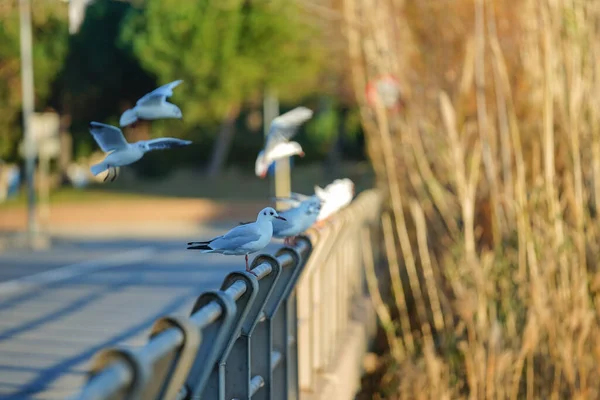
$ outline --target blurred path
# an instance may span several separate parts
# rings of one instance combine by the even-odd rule
[[[151,326],[157,318],[172,313],[188,315],[197,295],[206,290],[217,289],[228,272],[245,267],[243,257],[203,254],[185,250],[186,239],[161,239],[95,240],[57,240],[52,249],[37,252],[15,251],[0,254],[0,399],[63,399],[75,393],[84,382],[90,359],[100,349],[118,344],[139,345],[145,343]],[[224,225],[197,230],[203,238],[224,232]],[[278,246],[273,243],[267,251],[271,251]]]

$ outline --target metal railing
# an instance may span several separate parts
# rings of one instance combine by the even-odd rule
[[[145,345],[138,348],[110,348],[99,352],[94,359],[87,383],[74,398],[83,400],[126,399],[257,399],[298,400],[302,393],[316,390],[318,374],[326,370],[343,345],[342,338],[350,317],[355,298],[364,296],[364,290],[360,239],[362,230],[379,220],[381,196],[374,190],[361,193],[354,202],[317,229],[310,229],[305,236],[299,237],[294,246],[281,248],[274,256],[263,254],[256,257],[252,264],[252,273],[244,271],[231,272],[225,279],[220,290],[205,292],[199,296],[189,317],[171,316],[157,320]]]

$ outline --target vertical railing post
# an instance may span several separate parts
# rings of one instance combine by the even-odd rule
[[[201,330],[188,319],[181,316],[168,316],[157,320],[153,326],[150,336],[150,341],[161,333],[169,329],[179,329],[184,335],[183,343],[174,359],[167,359],[162,362],[171,364],[162,366],[168,370],[165,374],[161,374],[162,380],[152,379],[148,387],[144,393],[144,398],[151,398],[168,399],[175,398],[184,384],[193,364],[201,342]]]
[[[226,337],[222,344],[223,348],[218,350],[219,358],[213,368],[205,387],[202,392],[202,398],[209,399],[217,399],[221,400],[225,399],[225,388],[227,384],[227,378],[234,380],[249,380],[244,375],[241,370],[232,370],[228,377],[226,370],[227,362],[236,341],[240,334],[243,323],[252,305],[255,300],[259,289],[259,285],[257,277],[249,272],[245,271],[234,271],[226,277],[220,289],[224,291],[237,281],[244,281],[246,290],[236,302],[237,308],[232,322],[230,331],[225,333]]]
[[[220,354],[217,352],[221,347],[226,338],[225,332],[228,332],[231,327],[236,311],[236,305],[234,300],[222,291],[210,291],[199,296],[192,310],[192,319],[195,313],[213,301],[215,301],[222,307],[222,313],[218,320],[205,326],[202,332],[203,339],[186,383],[188,394],[187,398],[199,398],[207,380]]]
[[[110,348],[102,351],[95,356],[92,367],[90,370],[90,378],[107,366],[116,361],[122,361],[127,365],[132,373],[132,378],[128,387],[122,389],[120,393],[114,395],[116,399],[144,400],[142,396],[145,388],[150,378],[150,369],[141,356],[131,349],[127,348]]]
[[[288,299],[300,275],[302,269],[304,265],[304,261],[299,253],[295,249],[288,247],[284,247],[278,251],[276,255],[278,258],[286,254],[291,257],[291,262],[283,268],[281,277],[277,284],[273,294],[267,303],[265,311],[272,335],[272,341],[273,349],[279,353],[282,360],[282,365],[274,369],[271,365],[271,384],[267,399],[289,399],[288,395],[290,390],[289,384],[288,367],[290,363],[288,315]],[[310,246],[310,241],[305,237],[300,237],[295,240],[305,242],[305,246]]]
[[[261,375],[267,370],[271,355],[270,337],[267,332],[256,329],[263,315],[263,309],[281,272],[281,267],[277,259],[269,255],[259,255],[253,260],[251,271],[257,273],[257,267],[264,262],[270,266],[271,272],[259,279],[259,289],[256,297],[241,327],[241,334],[233,345],[227,364],[225,379],[228,383],[225,388],[225,396],[226,400],[233,399],[245,400],[252,398],[251,387],[252,373]],[[239,378],[234,380],[232,375],[234,371]],[[245,379],[240,378],[242,373]]]

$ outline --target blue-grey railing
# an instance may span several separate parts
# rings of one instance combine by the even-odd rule
[[[274,256],[265,254],[257,256],[252,263],[252,272],[238,271],[228,274],[219,290],[203,293],[197,299],[189,317],[169,316],[157,320],[145,345],[138,348],[109,348],[98,353],[94,359],[87,382],[74,399],[88,400],[123,399],[234,399],[299,400],[301,389],[315,390],[316,374],[324,370],[341,348],[335,339],[346,327],[351,317],[351,306],[355,297],[364,295],[360,237],[361,231],[377,221],[380,207],[380,196],[374,191],[367,191],[358,196],[354,202],[319,229],[312,229],[304,236],[299,237],[294,246],[281,248]]]

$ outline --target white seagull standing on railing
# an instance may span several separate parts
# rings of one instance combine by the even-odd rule
[[[272,221],[273,225],[273,237],[281,239],[284,239],[284,244],[289,245],[293,245],[297,236],[305,231],[313,225],[316,221],[320,211],[322,201],[317,195],[309,196],[296,193],[291,193],[290,197],[274,198],[275,201],[287,202],[291,204],[293,208],[288,209],[284,211],[278,211],[279,215],[285,218],[285,220],[276,219]],[[240,223],[240,225],[250,224],[249,222]]]
[[[178,147],[186,146],[192,143],[191,141],[174,138],[160,138],[148,140],[143,140],[133,143],[128,143],[123,135],[121,130],[117,127],[96,122],[91,122],[89,126],[90,131],[96,142],[104,152],[109,153],[104,160],[100,163],[93,165],[90,169],[93,175],[96,176],[105,170],[109,171],[104,180],[105,182],[114,170],[114,175],[110,181],[112,182],[117,178],[118,172],[117,168],[123,166],[131,164],[141,159],[146,152],[156,150],[168,149]]]
[[[260,211],[255,222],[237,226],[232,229],[225,234],[207,241],[191,242],[188,243],[188,250],[199,250],[203,253],[220,253],[226,255],[245,255],[246,269],[249,272],[248,255],[261,250],[267,246],[272,239],[273,231],[273,220],[281,220],[285,221],[285,218],[280,216],[275,209],[268,207]]]
[[[317,186],[315,186],[315,194],[323,201],[323,205],[318,216],[317,221],[322,221],[326,219],[337,212],[341,209],[350,204],[354,196],[354,184],[348,177],[343,179],[337,179],[328,185],[324,189]]]
[[[273,236],[277,238],[283,238],[285,244],[290,245],[294,244],[297,236],[305,231],[313,225],[316,221],[320,212],[322,201],[317,195],[307,196],[295,193],[291,193],[290,198],[276,198],[277,201],[290,202],[296,206],[279,213],[288,221],[273,221],[273,227],[274,231]]]
[[[255,164],[255,175],[264,178],[271,163],[280,159],[292,156],[297,154],[303,157],[304,153],[300,144],[293,141],[289,141],[296,133],[300,125],[312,117],[313,111],[305,107],[297,107],[273,119],[271,123],[269,132],[266,138],[264,148],[258,154]]]
[[[182,80],[177,80],[164,85],[145,95],[138,100],[134,108],[126,110],[120,117],[120,126],[123,127],[135,123],[138,119],[151,120],[166,118],[182,118],[182,111],[175,105],[166,101],[166,98],[172,96],[174,88],[183,82]]]

